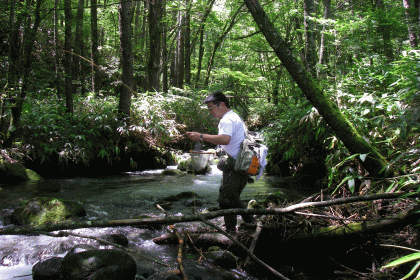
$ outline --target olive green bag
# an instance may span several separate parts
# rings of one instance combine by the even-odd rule
[[[255,141],[249,134],[245,124],[243,124],[245,132],[245,136],[246,136],[244,140],[241,144],[239,152],[236,159],[235,166],[235,171],[243,171],[247,172],[250,176],[255,176],[259,174],[261,169],[260,160],[260,151],[259,153],[260,144]]]

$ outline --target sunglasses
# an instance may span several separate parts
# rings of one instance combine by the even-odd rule
[[[217,104],[213,106],[207,109],[210,111],[215,107],[219,105]]]

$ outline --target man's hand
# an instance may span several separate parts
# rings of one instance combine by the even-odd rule
[[[187,132],[186,134],[190,140],[195,141],[199,141],[201,133],[197,132]]]

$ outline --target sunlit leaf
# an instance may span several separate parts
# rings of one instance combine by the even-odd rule
[[[393,267],[409,262],[420,259],[420,253],[415,253],[405,256],[393,261],[390,263],[382,267],[383,268],[388,268]]]

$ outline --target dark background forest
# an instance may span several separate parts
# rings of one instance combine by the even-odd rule
[[[343,187],[352,192],[359,190],[366,177],[387,178],[388,191],[414,187],[417,183],[419,107],[418,99],[419,77],[418,42],[420,33],[419,4],[418,0],[334,1],[293,0],[260,2],[266,22],[270,22],[275,32],[267,30],[250,7],[253,1],[124,1],[27,0],[23,1],[2,1],[0,53],[1,88],[0,140],[1,162],[20,161],[47,177],[54,173],[58,176],[78,175],[105,168],[116,172],[133,169],[160,168],[171,162],[175,151],[188,151],[193,145],[184,136],[188,130],[216,133],[216,120],[212,119],[201,102],[207,94],[221,89],[230,97],[233,107],[246,121],[250,129],[262,132],[270,152],[267,174],[289,176],[307,172],[318,173],[326,185]],[[340,113],[337,124],[319,100],[324,99]],[[292,65],[286,60],[281,51],[294,59]],[[381,184],[370,186],[372,191],[384,188]],[[353,144],[361,139],[368,149]],[[379,162],[374,168],[369,159]],[[353,133],[357,140],[347,141]]]

